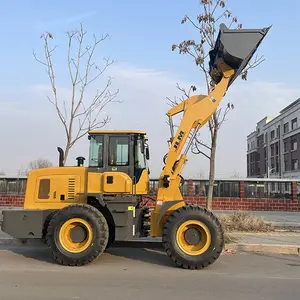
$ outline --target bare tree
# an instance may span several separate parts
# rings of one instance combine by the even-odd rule
[[[235,171],[237,170],[235,169],[231,176],[231,178],[240,178],[241,177],[239,172]]]
[[[17,176],[28,176],[29,171],[43,168],[47,168],[54,167],[54,164],[50,161],[47,159],[41,158],[39,158],[35,160],[29,162],[27,167],[25,169],[23,166],[17,170]]]
[[[49,168],[54,166],[52,162],[47,159],[38,158],[38,159],[31,161],[28,166],[30,170],[44,168]]]
[[[238,23],[237,17],[232,14],[227,8],[224,1],[220,0],[200,0],[201,12],[197,15],[195,19],[185,15],[181,22],[183,24],[188,23],[194,27],[199,37],[199,41],[191,40],[185,40],[178,44],[172,45],[172,51],[178,50],[180,54],[187,55],[191,57],[199,70],[204,76],[206,85],[207,94],[212,90],[213,84],[210,77],[208,65],[209,57],[209,51],[214,47],[220,23],[226,23],[228,28],[242,29],[242,24]],[[224,122],[228,114],[234,107],[232,103],[228,103],[224,108],[218,108],[209,121],[208,126],[210,133],[210,142],[207,144],[200,140],[199,135],[195,138],[192,149],[192,153],[204,155],[210,161],[209,176],[209,187],[206,207],[212,209],[212,199],[215,175],[215,160],[217,144],[217,139],[220,127]],[[264,60],[263,56],[257,56],[251,61],[240,75],[243,80],[247,80],[248,71],[262,63]],[[192,86],[187,90],[177,85],[177,87],[182,93],[182,99],[178,98],[169,101],[171,105],[176,105],[178,101],[184,100],[191,95],[189,93],[196,91],[196,87]]]
[[[47,32],[41,35],[43,42],[44,59],[39,59],[33,51],[34,59],[45,67],[51,85],[52,93],[52,97],[48,96],[48,100],[55,108],[59,119],[63,126],[66,138],[64,164],[66,163],[68,155],[71,149],[77,141],[87,134],[89,130],[98,129],[106,125],[111,120],[107,115],[99,120],[100,115],[108,104],[112,102],[119,102],[115,100],[118,94],[118,90],[111,92],[112,78],[105,79],[104,85],[91,94],[87,94],[87,89],[93,83],[98,85],[97,81],[103,78],[105,72],[115,61],[108,58],[103,58],[103,66],[99,66],[94,60],[96,53],[96,49],[109,37],[107,33],[98,39],[94,34],[91,44],[86,43],[87,32],[81,24],[79,29],[67,32],[67,70],[70,81],[70,96],[66,97],[60,94],[56,76],[57,71],[54,64],[53,55],[57,49],[57,45],[52,45],[50,40],[54,39],[53,34]]]

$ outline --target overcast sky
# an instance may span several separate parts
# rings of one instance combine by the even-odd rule
[[[32,48],[41,54],[42,46],[40,35],[46,30],[53,33],[58,49],[56,59],[58,78],[59,95],[66,98],[69,94],[70,86],[66,74],[65,32],[78,26],[78,22],[82,22],[89,33],[101,34],[108,32],[111,36],[99,53],[99,58],[109,55],[118,61],[108,72],[113,76],[114,87],[120,89],[119,98],[123,102],[110,105],[105,111],[112,119],[106,129],[140,129],[148,132],[151,155],[151,177],[158,176],[163,165],[162,159],[167,150],[167,141],[169,137],[169,129],[166,123],[165,113],[168,109],[166,98],[178,94],[176,87],[177,82],[186,87],[196,83],[199,93],[204,93],[202,79],[192,61],[170,50],[172,45],[184,39],[197,38],[196,32],[190,27],[180,25],[181,18],[186,13],[193,16],[198,9],[197,0],[181,1],[177,0],[153,1],[86,1],[84,7],[81,1],[49,2],[31,1],[13,1],[2,4],[0,33],[2,38],[0,61],[1,68],[0,79],[0,139],[0,169],[13,176],[19,168],[25,168],[31,160],[41,157],[49,159],[56,164],[58,160],[57,146],[64,147],[65,139],[63,129],[57,118],[55,111],[46,98],[49,91],[48,80],[43,68],[35,62],[32,56]],[[248,81],[237,80],[231,87],[222,103],[232,102],[235,108],[229,115],[220,132],[218,143],[216,173],[217,177],[229,177],[236,173],[242,176],[246,176],[246,136],[255,129],[256,123],[266,115],[275,116],[282,108],[295,100],[300,96],[298,63],[294,52],[298,47],[297,16],[300,6],[299,1],[285,1],[286,6],[280,5],[278,1],[228,1],[229,8],[238,15],[245,28],[274,25],[259,50],[266,56],[266,61],[250,73]],[[208,162],[206,158],[190,154],[184,173],[185,177],[207,176]],[[73,149],[67,163],[73,165],[77,156],[82,155],[88,158],[88,141],[85,136]],[[201,132],[203,142],[208,140],[208,131],[206,126]],[[87,95],[92,95],[94,90],[90,89]]]

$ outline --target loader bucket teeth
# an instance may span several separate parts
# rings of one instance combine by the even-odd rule
[[[236,72],[231,79],[228,86],[229,87],[233,82],[242,72],[249,62],[259,46],[271,27],[266,27],[262,29],[230,29],[225,26],[225,24],[221,24],[218,36],[213,49],[209,52],[210,60],[209,65],[210,71],[210,75],[212,79],[216,84],[219,83],[222,78],[222,74],[218,67],[217,63],[219,59],[221,59]]]

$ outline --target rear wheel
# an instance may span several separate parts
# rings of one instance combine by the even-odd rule
[[[109,230],[106,220],[102,213],[92,206],[84,204],[74,204],[66,207],[58,211],[51,220],[47,229],[46,240],[47,244],[51,248],[53,255],[55,261],[60,264],[72,266],[81,266],[87,264],[95,259],[104,252],[108,242]]]
[[[213,263],[220,255],[224,246],[224,234],[220,223],[215,215],[204,208],[197,206],[188,205],[175,210],[167,219],[163,231],[162,241],[167,254],[176,265],[188,269],[201,269]]]

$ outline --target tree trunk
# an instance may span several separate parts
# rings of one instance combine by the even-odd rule
[[[67,144],[65,148],[64,155],[63,165],[65,166],[68,156],[70,148],[70,144],[68,141]]]
[[[213,133],[211,141],[211,147],[210,164],[209,181],[208,198],[207,196],[206,207],[207,209],[212,210],[212,201],[214,184],[215,172],[215,158],[217,142],[217,130],[215,129],[213,129]]]

